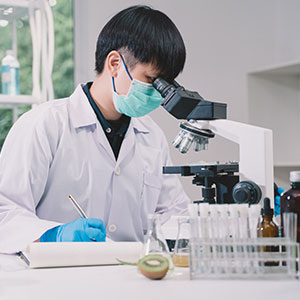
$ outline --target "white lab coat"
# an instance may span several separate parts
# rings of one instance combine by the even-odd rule
[[[59,224],[73,221],[80,217],[68,198],[69,193],[75,198],[89,217],[102,219],[107,229],[108,237],[116,241],[142,241],[147,227],[147,214],[156,212],[162,215],[162,222],[166,221],[170,215],[185,214],[189,201],[176,175],[162,175],[162,166],[171,164],[167,142],[162,131],[150,117],[132,118],[127,132],[122,144],[117,162],[103,130],[81,86],[78,86],[72,95],[68,98],[48,102],[37,107],[22,116],[12,128],[4,144],[0,157],[0,252],[9,253],[22,250],[31,242],[37,239],[47,230]]]

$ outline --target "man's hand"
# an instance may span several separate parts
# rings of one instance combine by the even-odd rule
[[[102,220],[93,218],[83,219],[85,218],[80,218],[70,223],[66,223],[66,224],[55,227],[45,232],[40,238],[40,242],[92,242],[90,241],[104,242],[106,238],[106,230]]]

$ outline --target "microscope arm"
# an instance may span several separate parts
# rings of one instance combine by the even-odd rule
[[[234,142],[239,145],[239,153],[240,159],[239,163],[241,180],[248,180],[253,181],[259,185],[262,191],[263,197],[268,197],[272,200],[274,199],[273,149],[272,134],[272,130],[237,122],[229,120],[213,120],[211,121],[197,121],[192,124],[200,129],[210,129],[217,135]],[[274,200],[272,203],[274,207]]]
[[[153,86],[159,91],[164,100],[162,106],[172,115],[178,119],[188,120],[180,124],[181,130],[173,142],[173,146],[179,149],[180,153],[186,153],[192,144],[194,145],[194,150],[199,151],[207,148],[208,139],[213,137],[216,134],[238,144],[240,152],[240,161],[239,163],[241,180],[249,180],[254,182],[259,185],[262,191],[262,196],[270,198],[273,204],[274,195],[273,172],[273,149],[272,132],[271,130],[233,121],[227,120],[226,115],[227,105],[223,103],[218,103],[205,100],[196,92],[187,90],[176,82],[170,83],[161,78],[156,78],[153,82]]]

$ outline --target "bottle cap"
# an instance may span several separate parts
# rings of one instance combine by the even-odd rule
[[[247,204],[238,204],[238,213],[241,218],[248,218],[249,205]]]
[[[211,206],[207,203],[200,203],[199,205],[199,209],[200,217],[203,218],[207,218],[209,214],[209,208]]]
[[[264,197],[264,206],[261,210],[261,215],[265,215],[272,216],[274,215],[274,211],[270,206],[270,199],[266,197],[265,199]]]
[[[209,212],[211,217],[214,218],[218,217],[218,209],[217,204],[211,204],[213,205],[209,205]],[[200,217],[201,215],[201,210],[200,212]]]
[[[230,218],[238,218],[238,208],[239,204],[230,204],[229,207],[229,212]]]
[[[12,50],[7,50],[6,53],[6,55],[9,55],[14,56],[14,51]]]
[[[227,218],[228,216],[229,209],[229,205],[227,204],[219,204],[217,208],[218,212],[220,217]]]
[[[293,171],[291,172],[290,173],[290,182],[300,182],[300,171]]]

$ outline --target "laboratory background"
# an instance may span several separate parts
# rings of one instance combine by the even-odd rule
[[[185,69],[177,79],[185,88],[196,91],[204,98],[212,101],[227,103],[228,119],[272,129],[274,148],[274,168],[275,182],[286,190],[289,186],[289,171],[300,169],[299,140],[300,118],[299,80],[300,70],[300,40],[298,36],[300,25],[300,2],[296,0],[278,1],[230,1],[170,1],[144,2],[167,13],[178,27],[186,44],[187,54]],[[75,84],[93,78],[95,42],[99,30],[110,16],[123,7],[138,3],[134,1],[117,1],[106,3],[104,10],[102,1],[74,1]],[[209,150],[198,153],[191,151],[183,155],[170,145],[170,149],[174,164],[181,165],[203,161],[218,161],[239,160],[238,145],[217,137],[210,141]],[[161,126],[170,143],[178,133],[178,121],[168,114],[160,107],[150,115]],[[191,186],[191,178],[181,178],[186,192],[192,199],[199,199],[199,188]],[[256,147],[255,140],[252,148]]]
[[[142,2],[166,12],[178,27],[186,44],[187,58],[184,70],[177,79],[185,88],[196,91],[206,99],[227,104],[228,119],[272,129],[274,148],[274,170],[275,182],[285,190],[289,188],[289,172],[300,167],[299,146],[300,142],[298,138],[300,106],[299,101],[300,41],[297,37],[300,24],[298,13],[300,9],[300,2],[295,0],[240,1],[236,0],[216,1],[166,1],[148,1]],[[55,57],[53,71],[54,98],[68,97],[77,84],[91,80],[95,77],[94,66],[95,41],[101,29],[110,17],[122,8],[139,3],[135,1],[122,1],[106,2],[95,0],[49,1],[53,9],[55,32]],[[209,150],[198,153],[191,151],[184,156],[170,145],[171,156],[175,165],[180,165],[205,161],[209,162],[222,161],[239,161],[239,145],[219,137],[210,140]],[[20,85],[21,93],[30,93],[32,85],[31,74],[31,40],[28,21],[25,17],[17,22],[18,51],[23,54],[18,57],[20,64]],[[160,108],[150,114],[164,131],[170,144],[178,132],[178,121]],[[0,103],[0,139],[2,144],[11,123],[12,111]],[[201,198],[199,188],[191,184],[191,178],[181,177],[185,191],[191,199]],[[0,34],[0,60],[4,57],[8,46],[12,42],[7,39],[8,34]],[[12,28],[0,27],[2,33]],[[20,105],[19,112],[27,109]],[[252,147],[256,147],[255,140]]]
[[[96,75],[95,68],[95,54],[97,38],[101,30],[111,17],[124,8],[139,4],[148,5],[167,14],[179,29],[185,43],[187,56],[184,69],[176,80],[188,90],[198,92],[205,100],[227,104],[227,119],[241,123],[253,125],[272,130],[273,138],[273,149],[274,181],[282,192],[290,189],[290,171],[300,171],[300,42],[299,34],[300,24],[300,0],[162,0],[142,1],[120,0],[109,1],[95,0],[48,0],[53,17],[53,23],[32,24],[27,14],[20,10],[20,17],[9,21],[0,19],[0,60],[4,66],[11,58],[10,63],[17,67],[19,74],[19,81],[16,85],[16,96],[6,97],[3,83],[0,92],[0,150],[10,128],[20,115],[42,102],[70,96],[78,84],[93,81]],[[162,106],[149,114],[162,129],[169,144],[172,161],[175,166],[200,165],[207,163],[217,164],[225,162],[240,162],[240,145],[231,138],[225,138],[222,134],[210,139],[207,150],[196,152],[192,150],[182,153],[172,146],[172,142],[180,130],[179,121],[166,111]],[[261,157],[251,157],[251,153],[265,146],[252,132],[240,129],[238,135],[248,146],[246,155],[249,159],[254,174],[261,169]],[[238,291],[250,289],[244,299],[251,299],[250,288],[258,298],[261,291],[274,293],[274,284],[259,282],[252,285],[248,282],[239,286],[237,282],[231,284]],[[203,198],[201,187],[192,183],[193,176],[181,176],[179,171],[178,176],[188,197],[194,202]],[[251,260],[251,253],[263,246],[278,252],[278,244],[270,242],[269,244],[256,244],[237,273],[243,273],[243,268],[247,269],[259,270],[257,260]],[[41,43],[41,56],[35,60],[34,53],[39,46],[37,37],[32,36],[32,32],[38,33],[40,29],[50,33],[47,42],[50,50],[46,51]],[[198,208],[190,206],[189,212],[192,217],[202,213],[206,214],[207,207]],[[123,280],[121,274],[110,269],[106,274],[109,279]],[[214,271],[214,266],[202,265],[192,254],[189,258],[199,262],[199,269],[205,274],[206,267]],[[271,199],[271,207],[268,201],[262,201],[265,209],[262,214],[271,211],[274,204]],[[282,289],[277,295],[296,298],[292,290],[285,293]],[[16,1],[0,0],[0,15],[5,12],[1,9],[1,4],[7,6]],[[299,276],[299,247],[298,245],[297,269],[294,264],[291,269]],[[220,286],[230,294],[231,288],[224,280]],[[78,276],[82,280],[90,274],[86,268]],[[223,257],[225,264],[220,266],[226,270],[226,263],[232,262],[230,257]],[[203,289],[215,289],[214,283],[209,282]],[[181,220],[179,227],[185,232],[186,220]],[[289,265],[285,258],[277,258],[283,266]],[[250,247],[249,244],[233,244],[232,248],[237,247]],[[268,259],[272,266],[278,266],[279,262]],[[142,287],[149,288],[142,282],[137,294],[141,293]],[[135,278],[136,273],[128,273],[128,279]],[[59,273],[58,277],[63,282],[65,273]],[[164,297],[171,286],[167,282]],[[216,228],[222,232],[222,226],[219,222]],[[9,54],[17,53],[15,61]],[[192,283],[189,287],[191,292],[196,285]],[[257,212],[249,211],[249,216],[254,212],[257,222]],[[294,253],[290,253],[293,264]],[[197,280],[200,273],[194,273]],[[179,282],[178,288],[185,285]],[[219,291],[213,291],[215,297]],[[86,282],[83,287],[89,288]],[[265,148],[262,152],[267,156]],[[125,283],[120,286],[125,289]],[[87,293],[92,296],[92,290]],[[69,268],[68,275],[72,276]],[[297,288],[293,284],[293,291]],[[69,282],[68,287],[74,283]],[[270,187],[270,181],[266,185]],[[196,250],[200,250],[193,244]]]

